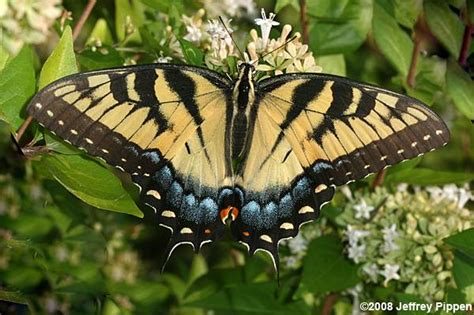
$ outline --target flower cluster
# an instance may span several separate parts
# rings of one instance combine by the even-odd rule
[[[254,28],[250,32],[251,39],[247,46],[247,51],[243,56],[246,62],[256,62],[256,69],[263,74],[258,78],[277,74],[299,72],[321,72],[321,67],[317,66],[314,58],[307,45],[303,44],[299,32],[290,38],[292,27],[284,24],[279,38],[270,38],[270,32],[272,27],[280,24],[275,19],[275,14],[271,13],[268,16],[262,8],[260,18],[255,19],[255,24],[260,27],[260,35]],[[184,39],[194,44],[205,52],[205,64],[210,69],[225,72],[233,75],[232,71],[236,71],[235,59],[241,58],[230,35],[235,31],[231,25],[232,19],[224,19],[225,26],[218,19],[211,19],[204,23],[204,16],[213,16],[207,11],[201,8],[192,16],[182,15],[185,31]]]
[[[37,44],[45,42],[52,24],[61,14],[61,0],[4,0],[0,2],[0,38],[1,44],[9,54],[14,54],[18,53],[24,43],[30,43]]]
[[[360,192],[355,192],[353,199],[346,198],[346,205],[344,211],[336,220],[346,229],[342,232],[347,242],[346,251],[349,258],[361,266],[361,277],[365,283],[379,283],[385,286],[392,285],[409,294],[418,294],[428,300],[442,300],[445,294],[445,290],[453,285],[452,273],[453,255],[448,246],[444,244],[443,238],[474,226],[474,215],[464,207],[468,199],[473,199],[468,187],[460,187],[449,185],[443,188],[435,187],[422,188],[415,187],[412,193],[406,185],[391,195],[385,188],[377,188],[375,192],[364,195]]]
[[[240,17],[246,15],[250,16],[254,15],[256,10],[253,0],[203,0],[204,7],[207,12],[209,17],[214,18],[221,16],[236,17]]]

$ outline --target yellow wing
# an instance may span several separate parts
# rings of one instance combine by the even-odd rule
[[[278,240],[296,235],[301,224],[317,217],[320,207],[332,198],[335,186],[361,178],[398,162],[415,157],[445,144],[449,138],[449,132],[442,120],[422,103],[412,98],[375,87],[358,83],[334,76],[311,74],[295,74],[280,76],[262,81],[257,88],[257,110],[251,142],[245,161],[235,181],[236,186],[244,188],[244,200],[240,216],[233,226],[234,237],[250,246],[251,252],[261,248],[276,257]]]
[[[231,83],[228,79],[216,73],[193,67],[160,64],[113,69],[73,75],[55,82],[39,92],[31,102],[28,111],[44,126],[67,141],[91,154],[102,158],[109,164],[129,173],[134,181],[141,189],[141,200],[158,212],[160,223],[174,231],[169,250],[181,243],[189,243],[197,250],[204,243],[212,240],[223,226],[218,213],[220,208],[219,201],[220,188],[233,186],[230,157],[225,150],[225,124],[215,122],[225,122],[228,103],[227,91]]]

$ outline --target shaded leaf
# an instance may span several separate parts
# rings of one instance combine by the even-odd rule
[[[41,71],[39,79],[39,87],[40,89],[52,82],[62,77],[78,72],[73,45],[73,41],[71,27],[66,27],[58,44],[53,51],[44,64]]]
[[[320,237],[312,241],[308,248],[306,257],[304,258],[302,279],[299,290],[301,292],[323,293],[341,290],[355,286],[360,280],[357,274],[358,267],[346,258],[343,252],[343,246],[340,240],[335,235],[329,235]]]
[[[298,0],[277,0],[275,4],[275,10],[274,8],[275,13],[277,13],[287,6],[290,6],[295,9],[299,11],[299,4]]]
[[[473,258],[474,258],[474,228],[469,229],[456,234],[452,235],[443,241],[456,249]]]
[[[404,306],[409,307],[411,302],[412,303],[417,303],[419,308],[423,307],[427,307],[419,310],[399,310],[398,309],[397,314],[412,315],[423,315],[428,313],[428,308],[427,308],[430,303],[429,303],[425,300],[415,295],[411,294],[402,293],[396,292],[395,296],[398,302],[399,302]]]
[[[395,173],[386,179],[386,182],[393,183],[406,183],[408,184],[425,186],[432,185],[442,185],[450,183],[464,183],[469,181],[474,180],[474,173],[461,173],[445,171],[441,171],[423,168],[418,168],[414,169],[409,169]]]
[[[143,23],[144,18],[143,15],[143,9],[142,5],[139,1],[133,0],[115,0],[115,29],[118,39],[122,42],[126,40],[128,42],[141,42],[140,33],[139,35],[138,29]],[[133,25],[133,29],[130,29],[131,33],[126,35],[126,28]]]
[[[438,97],[439,99],[439,95],[444,90],[446,82],[446,61],[435,56],[436,57],[424,58],[420,58],[417,68],[417,73],[415,79],[415,85],[414,89],[407,86],[408,93],[409,95],[418,99],[431,106]]]
[[[436,37],[455,58],[459,57],[464,29],[463,23],[455,13],[451,11],[451,10],[446,2],[442,0],[430,0],[424,2],[423,6],[426,20],[431,31]]]
[[[395,16],[397,21],[402,25],[413,30],[418,17],[422,10],[423,4],[423,0],[395,0],[394,8],[395,10]]]
[[[371,24],[372,16],[372,0],[356,0],[338,1],[327,0],[323,1],[312,1],[308,3],[308,10],[311,14],[310,27],[310,48],[318,55],[344,53],[356,50],[365,40]]]
[[[94,45],[98,40],[102,44],[108,45],[112,45],[113,44],[113,40],[111,32],[109,28],[105,19],[101,18],[99,18],[95,24],[93,29],[88,38],[86,42],[86,45]]]
[[[21,116],[24,107],[29,99],[34,95],[36,88],[35,71],[33,63],[33,53],[29,46],[24,46],[18,55],[8,62],[0,73],[0,119],[6,121],[15,131],[20,126],[23,120],[22,115]]]
[[[457,287],[462,290],[469,287],[474,286],[474,257],[469,257],[465,255],[460,252],[455,252],[454,262],[453,267],[453,277],[456,283]]]
[[[185,304],[188,306],[193,306],[216,311],[217,313],[250,314],[310,314],[310,309],[304,302],[292,302],[283,304],[277,301],[275,297],[277,288],[276,282],[266,282],[264,283],[258,283],[242,284],[231,287],[227,287],[204,299]]]
[[[123,66],[124,62],[124,59],[115,48],[110,46],[104,45],[97,48],[87,48],[82,51],[78,56],[78,60],[82,68],[87,71],[92,70],[109,68]]]
[[[409,67],[411,62],[411,56],[413,48],[413,44],[409,35],[399,26],[394,18],[390,15],[376,2],[374,6],[374,15],[372,27],[375,42],[382,53],[398,71],[405,77],[407,76]]]
[[[140,217],[144,216],[138,208],[130,196],[123,187],[117,177],[113,175],[110,171],[96,162],[79,155],[62,155],[56,154],[44,157],[41,161],[44,167],[48,169],[52,176],[69,191],[83,201],[97,208],[134,215]]]
[[[186,40],[180,38],[179,42],[181,46],[182,50],[183,53],[187,63],[190,64],[194,65],[198,65],[198,66],[203,64],[204,56],[203,52],[200,49],[190,42]]]
[[[316,64],[322,67],[323,71],[323,73],[327,73],[341,76],[345,76],[346,74],[346,65],[345,61],[344,56],[343,54],[337,54],[333,55],[329,55],[321,56],[316,58]]]
[[[466,116],[469,120],[474,120],[474,83],[468,74],[462,70],[460,66],[454,61],[450,61],[448,65],[447,78],[446,77],[447,87],[447,91],[448,95],[452,98],[454,103],[459,111]]]

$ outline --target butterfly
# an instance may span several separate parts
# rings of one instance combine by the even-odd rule
[[[251,254],[259,250],[268,251],[278,271],[278,248],[281,240],[297,236],[302,224],[316,219],[322,206],[331,200],[337,186],[365,177],[386,167],[433,150],[446,144],[451,136],[444,122],[431,110],[417,99],[334,75],[310,73],[284,74],[256,81],[253,63],[241,63],[237,79],[233,79],[220,73],[195,66],[167,64],[140,65],[75,74],[61,79],[44,88],[31,101],[27,110],[40,124],[63,139],[131,175],[132,180],[140,189],[140,200],[154,210],[161,226],[171,230],[168,257],[178,245],[189,244],[197,251],[206,243],[216,240],[223,233],[228,220],[234,238],[245,245]]]

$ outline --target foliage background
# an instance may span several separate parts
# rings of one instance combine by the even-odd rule
[[[202,6],[201,2],[186,0],[130,0],[98,1],[75,40],[69,25],[75,27],[88,2],[67,0],[62,4],[71,14],[55,21],[49,40],[36,46],[25,43],[16,55],[0,49],[0,200],[0,301],[0,313],[79,314],[137,314],[162,313],[185,314],[224,313],[345,314],[358,312],[358,301],[440,301],[474,303],[474,238],[471,193],[469,184],[474,177],[474,153],[472,121],[474,117],[473,46],[470,41],[474,18],[473,1],[402,0],[398,1],[372,0],[301,0],[256,1],[255,7],[277,12],[277,20],[301,32],[324,72],[337,74],[407,93],[424,101],[444,118],[452,133],[452,140],[446,147],[391,169],[387,172],[347,186],[322,213],[322,219],[303,228],[301,246],[290,243],[281,248],[281,256],[286,256],[279,286],[268,257],[260,253],[249,258],[242,247],[226,238],[194,255],[188,247],[179,247],[162,274],[159,270],[169,232],[156,226],[151,210],[135,206],[137,193],[126,177],[70,147],[33,123],[24,134],[25,105],[38,89],[66,74],[127,64],[153,62],[163,53],[177,63],[184,62],[203,65],[203,51],[183,39],[186,33],[181,14],[193,15]],[[434,247],[422,247],[420,257],[434,278],[442,272],[434,266],[434,252],[444,253],[442,271],[448,274],[433,287],[417,288],[407,293],[408,281],[367,281],[361,264],[350,257],[347,233],[348,225],[376,227],[376,223],[351,217],[362,199],[376,204],[377,196],[396,199],[397,193],[406,195],[389,209],[404,215],[392,220],[404,220],[421,197],[423,210],[438,211],[436,215],[419,214],[415,222],[426,222],[427,228],[456,220],[458,208],[464,209],[462,223],[440,233],[425,232]],[[243,48],[256,14],[232,16],[237,39]],[[161,40],[167,24],[180,41],[185,60],[173,56],[168,42]],[[453,189],[468,202],[457,208],[447,201],[446,190]],[[439,187],[441,203],[433,199],[433,187]],[[22,133],[18,147],[9,135]],[[272,36],[278,36],[281,25],[272,29]],[[434,292],[441,284],[443,293],[434,297]],[[401,190],[399,183],[409,183],[409,187]],[[404,259],[409,263],[413,257],[407,255]]]

